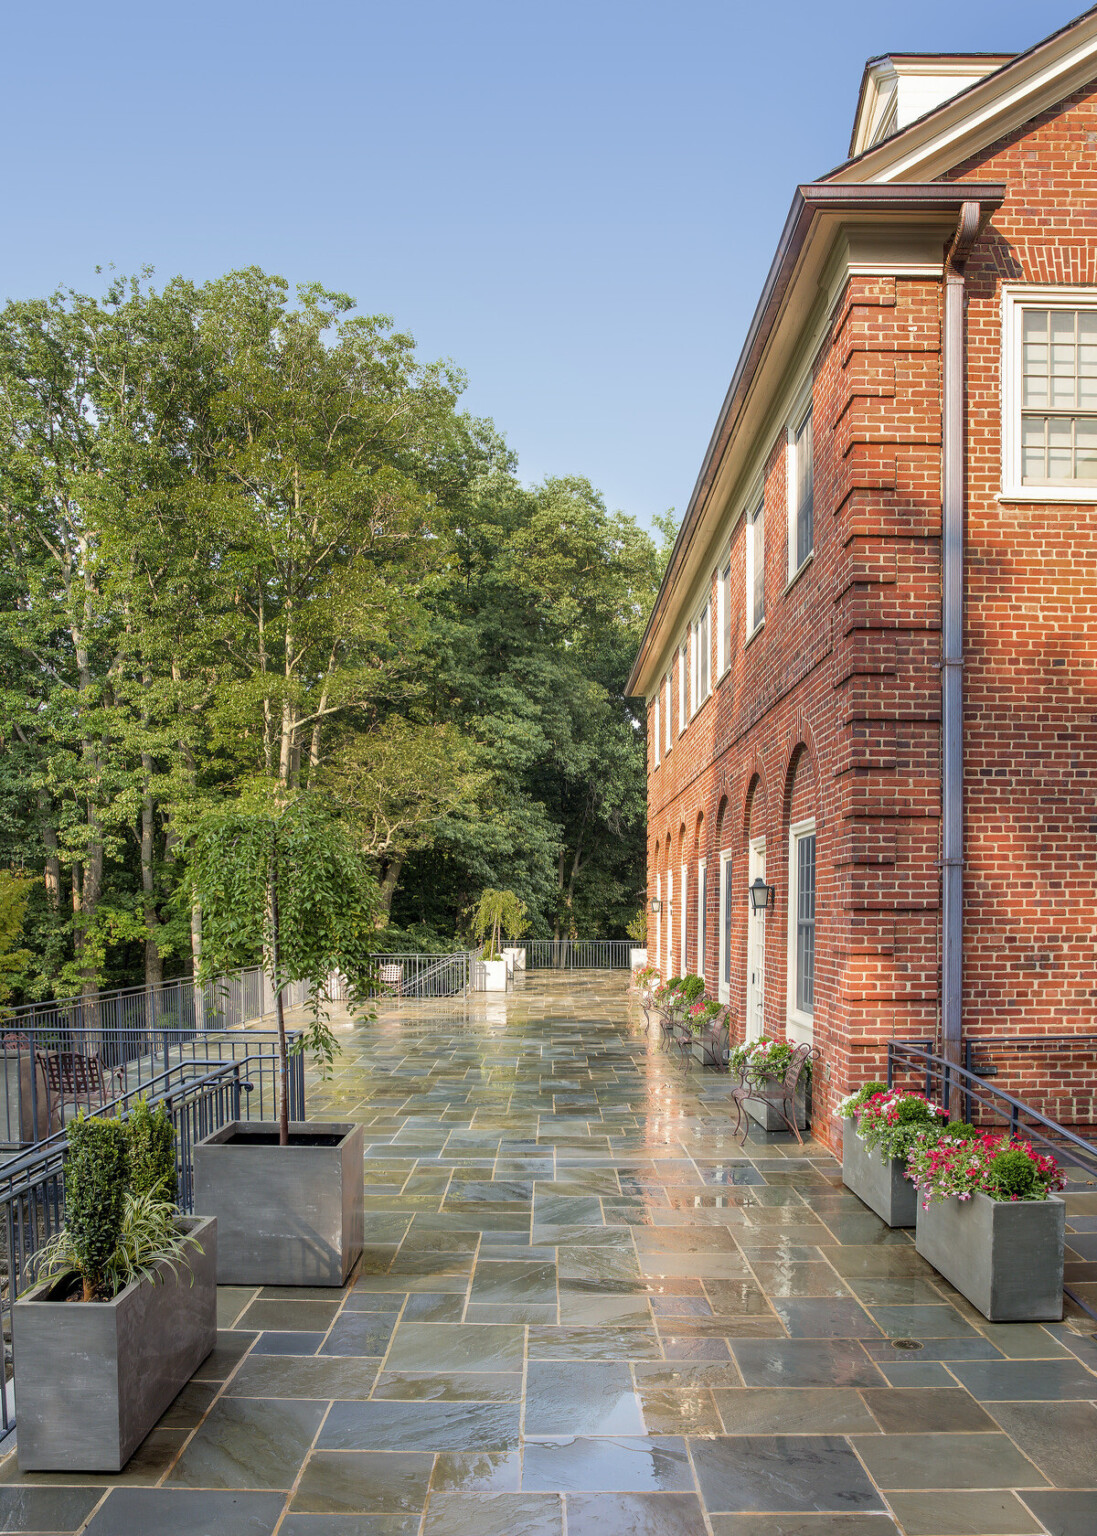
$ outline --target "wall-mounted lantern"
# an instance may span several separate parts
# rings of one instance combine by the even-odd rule
[[[774,905],[775,886],[768,885],[760,874],[748,888],[752,913],[763,913]]]
[[[658,898],[653,898],[650,904],[650,909],[652,913],[658,915],[662,909],[662,901]]]

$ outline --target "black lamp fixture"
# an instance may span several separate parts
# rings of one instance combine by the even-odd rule
[[[659,914],[662,909],[662,904],[660,898],[653,898],[650,904],[650,909],[653,914]]]
[[[763,913],[773,906],[775,895],[775,886],[768,885],[762,876],[758,875],[748,889],[752,913]]]

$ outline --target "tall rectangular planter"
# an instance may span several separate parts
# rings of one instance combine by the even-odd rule
[[[916,1250],[990,1321],[1060,1321],[1063,1311],[1065,1204],[1054,1196],[1045,1201],[998,1202],[978,1191],[968,1202],[954,1197],[917,1208]]]
[[[211,1218],[179,1217],[180,1225],[195,1234],[203,1252],[191,1247],[175,1272],[161,1264],[159,1278],[134,1281],[110,1302],[84,1303],[50,1299],[62,1287],[57,1280],[43,1282],[14,1303],[12,1316],[19,1470],[23,1471],[119,1472],[214,1346],[216,1338],[217,1223]]]
[[[899,1158],[883,1159],[878,1151],[867,1148],[851,1122],[846,1122],[843,1129],[842,1173],[843,1183],[891,1228],[915,1227],[918,1198],[916,1187],[904,1176],[905,1162]]]
[[[768,1132],[787,1131],[788,1125],[779,1109],[768,1102],[746,1099],[743,1104],[749,1116],[759,1127]],[[795,1101],[796,1121],[798,1128],[802,1130],[807,1128],[808,1122],[806,1089],[802,1085],[798,1090]]]
[[[277,1121],[236,1121],[225,1126],[195,1144],[193,1153],[195,1209],[218,1218],[219,1239],[218,1284],[341,1287],[363,1247],[364,1216],[363,1127],[349,1122],[291,1122],[289,1146],[279,1147]]]

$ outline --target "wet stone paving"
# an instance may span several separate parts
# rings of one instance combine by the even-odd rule
[[[309,1117],[355,1119],[365,1124],[366,1252],[345,1290],[221,1289],[219,1345],[121,1475],[20,1475],[11,1456],[0,1467],[0,1531],[126,1536],[778,1536],[994,1536],[1045,1531],[1061,1536],[1097,1534],[1097,1340],[1082,1314],[1056,1325],[989,1325],[917,1256],[910,1233],[889,1230],[841,1186],[839,1166],[819,1144],[754,1132],[744,1148],[732,1137],[725,1078],[664,1054],[619,975],[522,978],[514,994],[462,1002],[390,1003],[374,1023],[341,1022],[343,1053],[331,1083],[309,1087]],[[1097,1190],[1070,1194],[1070,1274],[1087,1286],[1097,1265]]]

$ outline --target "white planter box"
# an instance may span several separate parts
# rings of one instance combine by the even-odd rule
[[[996,1201],[979,1191],[967,1202],[954,1197],[925,1206],[917,1202],[916,1250],[991,1322],[1059,1321],[1063,1314],[1065,1203],[1053,1195],[1045,1201]]]
[[[648,952],[646,948],[631,948],[629,961],[630,971],[635,972],[635,970],[648,964]]]
[[[474,991],[506,991],[508,982],[508,966],[505,960],[490,961],[480,960],[475,962],[473,979]]]
[[[509,967],[512,974],[526,971],[526,951],[524,946],[509,946],[502,950],[503,957],[509,962]]]

